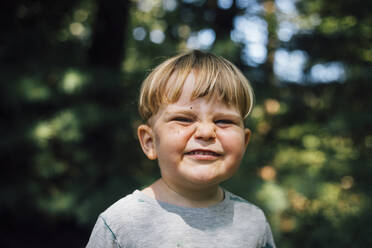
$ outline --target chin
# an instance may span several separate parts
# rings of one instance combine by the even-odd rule
[[[225,180],[227,180],[218,176],[204,175],[199,175],[197,176],[192,176],[192,178],[189,178],[189,181],[196,185],[203,186],[209,186],[218,184]]]

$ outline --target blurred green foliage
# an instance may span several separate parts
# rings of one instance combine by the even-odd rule
[[[189,48],[190,37],[196,37],[201,30],[212,29],[215,36],[214,43],[201,48],[225,57],[237,64],[252,82],[257,96],[257,105],[245,124],[254,132],[240,171],[223,186],[257,204],[264,209],[272,225],[278,247],[372,247],[370,222],[372,218],[370,177],[372,173],[372,121],[370,96],[372,73],[372,4],[366,1],[297,0],[295,13],[287,13],[279,8],[284,1],[230,1],[214,1],[138,0],[126,1],[114,0],[104,1],[86,0],[72,1],[18,0],[5,2],[0,11],[1,106],[0,153],[2,168],[0,194],[0,214],[2,221],[0,245],[4,247],[80,247],[85,245],[98,214],[119,198],[150,183],[159,176],[156,164],[147,160],[140,150],[135,133],[141,121],[137,113],[136,99],[141,82],[152,68],[166,58]],[[261,18],[267,27],[266,58],[262,63],[251,64],[244,61],[244,43],[231,39],[236,17]],[[301,51],[306,54],[303,79],[298,83],[288,82],[274,72],[274,59],[279,48],[289,51]],[[333,62],[342,63],[346,75],[327,83],[311,79],[314,66]],[[297,30],[289,40],[278,39],[278,31],[281,23],[286,21],[295,26]]]

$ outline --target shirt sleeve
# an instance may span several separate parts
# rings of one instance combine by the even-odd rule
[[[114,232],[111,229],[105,220],[103,216],[99,216],[97,221],[94,227],[87,245],[86,248],[99,248],[103,247],[108,248],[122,248],[119,243]]]
[[[276,248],[273,237],[271,229],[269,224],[266,222],[265,232],[264,237],[264,242],[261,248]]]

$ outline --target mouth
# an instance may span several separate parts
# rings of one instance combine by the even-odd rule
[[[193,155],[208,156],[212,156],[216,157],[221,156],[221,154],[213,151],[207,150],[195,150],[185,153],[187,155]]]

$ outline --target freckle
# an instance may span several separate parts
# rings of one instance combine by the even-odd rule
[[[192,107],[189,108],[192,109]]]

